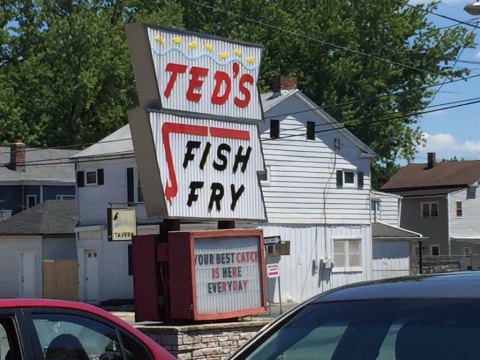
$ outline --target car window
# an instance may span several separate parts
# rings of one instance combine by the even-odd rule
[[[447,300],[392,300],[362,301],[310,304],[290,318],[287,318],[251,344],[239,358],[257,360],[263,359],[294,360],[306,359],[335,360],[430,360],[477,359],[480,352],[480,313],[478,300]]]
[[[119,360],[123,359],[120,343],[115,329],[100,322],[87,318],[79,316],[63,314],[34,314],[32,318],[36,332],[46,360],[92,360],[96,359],[101,360]]]
[[[0,317],[0,360],[11,360],[22,359],[21,353],[19,345],[17,333],[15,325],[14,318],[10,316]]]

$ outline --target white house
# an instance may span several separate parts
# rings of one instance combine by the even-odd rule
[[[279,262],[282,301],[301,301],[317,293],[345,284],[370,279],[372,270],[372,245],[370,167],[373,151],[295,88],[285,89],[296,82],[289,78],[281,78],[276,89],[271,93],[261,95],[265,121],[259,126],[267,173],[260,174],[263,193],[268,219],[268,224],[252,224],[263,228],[265,236],[279,235],[282,240],[290,244],[289,255],[278,256],[275,251],[269,252],[267,262]],[[159,224],[148,221],[142,201],[129,127],[124,127],[73,157],[76,164],[78,186],[77,191],[79,224],[76,228],[80,273],[80,300],[94,302],[132,298],[132,278],[129,272],[128,242],[107,242],[107,209],[116,204],[120,206],[134,205],[137,212],[138,234],[158,233]],[[270,281],[270,299],[279,301],[279,288]]]
[[[373,250],[372,259],[372,279],[380,279],[384,278],[409,275],[412,274],[412,254],[419,240],[424,240],[423,235],[400,227],[402,197],[398,195],[376,191],[372,191],[371,197],[372,245]]]
[[[280,292],[283,300],[300,301],[318,293],[345,284],[370,279],[372,252],[370,210],[370,163],[374,154],[372,150],[349,132],[296,88],[288,78],[282,78],[272,93],[261,95],[266,120],[260,127],[261,138],[267,172],[265,180],[261,182],[267,212],[268,224],[263,226],[265,236],[278,235],[284,240],[290,241],[290,255],[267,258],[269,262],[279,261],[281,292],[275,289],[274,301],[278,301]]]

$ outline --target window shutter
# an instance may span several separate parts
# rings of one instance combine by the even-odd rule
[[[278,139],[280,134],[280,124],[279,120],[273,119],[271,120],[270,121],[270,138],[273,139]]]
[[[359,189],[363,189],[364,185],[364,173],[362,172],[358,172],[357,175],[358,187]]]
[[[337,187],[343,187],[343,171],[341,170],[337,170],[336,175],[336,183]]]
[[[134,197],[134,168],[127,168],[127,202],[129,203],[133,203],[135,202]]]
[[[77,174],[77,187],[84,187],[84,182],[85,180],[84,175],[84,171],[78,171]]]
[[[103,185],[104,183],[104,169],[97,169],[97,184],[99,185]]]

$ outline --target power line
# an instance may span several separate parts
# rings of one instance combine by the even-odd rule
[[[440,76],[440,73],[435,73],[431,72],[412,66],[400,63],[395,61],[370,54],[364,52],[339,45],[326,41],[303,34],[289,30],[269,24],[250,18],[246,17],[242,15],[233,13],[229,11],[213,6],[200,3],[194,0],[187,0],[192,3],[209,9],[227,14],[265,27],[283,32],[292,35],[303,38],[339,49],[359,55],[389,63],[390,64],[395,65],[420,72],[425,73],[429,75]]]
[[[406,2],[400,0],[396,0],[397,2],[402,4],[403,5],[411,8],[418,9],[422,10],[422,11],[435,16],[449,20],[457,23],[460,24],[471,27],[474,27],[474,30],[477,30],[477,26],[461,20],[437,13],[431,10],[428,10],[420,6],[411,5]]]
[[[439,111],[480,103],[480,98],[473,98],[476,99],[465,103],[442,107],[442,108],[418,112],[413,112],[409,114],[403,114],[380,119],[372,120],[371,123],[379,123],[402,118],[407,118],[411,116],[418,116],[429,113],[433,113]],[[34,161],[30,162],[26,161],[24,166],[39,166],[62,165],[70,165],[66,162],[58,162],[54,163],[51,159],[43,162]],[[135,156],[124,151],[120,152],[109,153],[108,155],[111,160],[136,158]],[[316,134],[332,131],[343,130],[348,130],[345,124],[337,127],[315,131]],[[280,139],[285,139],[298,136],[303,136],[306,134],[296,134],[280,137]],[[77,159],[76,162],[78,163],[91,162],[91,159]],[[117,140],[111,140],[114,141],[131,141],[131,138],[124,138]],[[62,160],[66,160],[71,161],[71,157],[67,158],[60,158],[54,159],[55,161]],[[357,127],[362,126],[365,124],[351,124],[350,127]],[[278,140],[276,139],[264,139],[261,141]],[[1,165],[0,167],[8,167],[8,165]],[[115,154],[115,157],[110,156]],[[359,119],[356,119],[357,122]]]

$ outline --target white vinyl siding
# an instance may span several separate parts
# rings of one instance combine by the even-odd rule
[[[371,261],[364,260],[360,271],[340,271],[334,262],[332,270],[322,270],[312,271],[313,259],[318,266],[319,260],[333,260],[333,247],[334,239],[361,239],[361,246],[362,260],[372,258],[371,249],[371,226],[348,226],[344,225],[338,226],[330,225],[326,227],[319,225],[307,225],[269,224],[261,227],[265,236],[280,236],[282,240],[290,240],[290,255],[281,256],[280,260],[276,258],[270,260],[280,265],[281,288],[282,301],[288,301],[299,302],[321,292],[340,286],[369,279]],[[272,284],[271,290],[275,295],[274,301],[278,303],[278,284]]]
[[[269,223],[305,223],[370,224],[370,216],[369,193],[370,187],[370,159],[358,157],[358,148],[349,143],[347,139],[342,139],[343,147],[335,152],[333,146],[338,133],[332,132],[321,133],[321,139],[314,142],[305,140],[305,129],[303,121],[289,118],[281,121],[281,137],[275,141],[269,140],[269,128],[264,128],[261,136],[265,162],[269,170],[269,185],[262,187]],[[355,183],[350,187],[336,188],[336,170],[348,171],[356,173],[363,172],[364,176],[364,186],[360,190]]]
[[[463,190],[451,193],[448,196],[449,234],[450,238],[466,239],[470,238],[475,239],[479,239],[480,229],[480,197],[477,193],[475,197],[468,197],[468,189]],[[462,216],[458,217],[458,210],[457,205],[460,201],[462,205]]]
[[[378,191],[372,191],[371,195],[372,201],[378,201],[380,204],[380,210],[377,214],[377,221],[390,225],[395,226],[400,226],[400,209],[401,197],[397,195],[382,192]],[[372,221],[374,221],[373,216],[373,211],[372,214]]]

